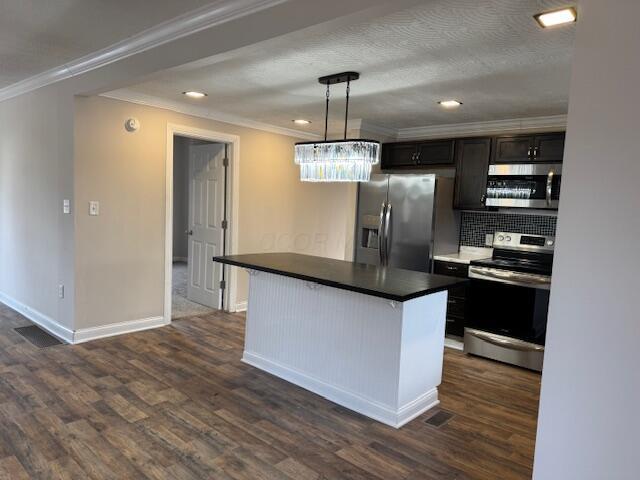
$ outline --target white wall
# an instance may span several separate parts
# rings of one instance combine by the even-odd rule
[[[640,2],[636,0],[581,0],[570,96],[562,197],[557,234],[557,245],[554,268],[534,470],[535,480],[634,480],[640,477],[640,317],[639,309],[640,231],[640,124],[638,119],[640,112]]]
[[[415,4],[419,0],[359,0],[320,2],[312,0],[298,0],[284,3],[227,21],[160,45],[26,94],[0,102],[0,300],[22,310],[28,317],[49,322],[57,333],[61,328],[68,333],[75,329],[111,323],[112,318],[129,319],[154,311],[144,301],[134,302],[126,318],[121,315],[109,316],[104,314],[114,306],[104,294],[102,275],[120,274],[112,265],[122,265],[123,257],[102,255],[98,246],[103,239],[97,237],[95,246],[91,241],[91,220],[86,218],[86,200],[102,193],[98,189],[90,190],[74,180],[75,171],[82,169],[74,158],[74,95],[89,95],[124,87],[158,71],[219,54],[307,27],[322,29],[371,18]],[[120,183],[139,179],[118,175],[116,181],[102,183],[110,195],[127,208],[134,192],[119,198],[117,194]],[[140,295],[148,285],[141,283],[128,289],[115,283],[115,295]],[[155,221],[144,214],[157,215],[142,208],[129,212],[139,216],[140,223],[131,225],[134,230]],[[62,217],[61,201],[67,198],[82,211]],[[121,236],[132,232],[113,230],[108,232],[117,250]],[[76,243],[78,223],[82,228],[83,248],[79,253]],[[100,172],[98,167],[94,172],[83,172],[83,178],[91,183]],[[57,286],[60,282],[65,285],[65,299],[57,299]],[[311,252],[323,252],[322,243],[312,242]],[[146,263],[134,254],[129,260],[134,263]],[[330,214],[324,210],[319,221],[326,219]],[[311,223],[303,221],[301,227],[307,229]],[[114,227],[126,228],[130,225],[120,223]],[[268,165],[263,165],[262,173],[268,173]],[[258,205],[256,217],[263,207]],[[161,275],[152,267],[153,275]],[[107,162],[119,160],[108,157]]]
[[[74,285],[73,268],[73,216],[62,214],[62,202],[65,198],[73,201],[73,118],[72,96],[55,85],[0,103],[0,300],[50,327],[60,326],[69,329],[73,328]],[[65,299],[58,299],[58,284],[65,285]],[[60,329],[54,329],[55,333],[62,335]]]
[[[240,147],[238,253],[290,251],[344,259],[344,240],[346,236],[346,207],[350,201],[348,184],[312,184],[299,182],[299,168],[293,160],[295,138],[176,113],[167,110],[99,97],[78,97],[76,101],[75,172],[75,199],[79,209],[76,218],[76,327],[87,328],[160,316],[163,312],[164,273],[165,167],[168,123],[240,136]],[[247,280],[245,271],[240,272],[237,297],[240,304],[247,299]],[[91,199],[101,201],[101,213],[99,217],[88,216],[85,207]],[[130,116],[140,120],[140,129],[134,133],[125,132],[124,123]]]

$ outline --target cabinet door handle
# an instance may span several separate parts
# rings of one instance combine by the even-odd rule
[[[527,154],[528,157],[530,158],[532,154],[532,148],[533,147],[529,146]]]
[[[533,152],[533,156],[535,160],[537,157],[538,151],[538,147],[534,147]]]

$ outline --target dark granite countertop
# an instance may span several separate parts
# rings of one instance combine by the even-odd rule
[[[467,280],[464,279],[394,268],[382,267],[314,256],[291,253],[264,253],[258,254],[230,255],[212,258],[216,262],[295,278],[333,287],[401,302],[448,289]]]

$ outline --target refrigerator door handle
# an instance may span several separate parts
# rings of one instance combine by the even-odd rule
[[[388,265],[390,255],[391,243],[391,221],[392,207],[391,203],[387,203],[385,218],[384,232],[385,254],[385,265]]]
[[[385,219],[386,209],[386,202],[382,202],[379,219],[378,236],[378,245],[380,265],[384,267],[385,261],[386,244],[384,240]]]

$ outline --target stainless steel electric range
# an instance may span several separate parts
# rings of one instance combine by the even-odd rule
[[[540,371],[542,370],[555,237],[503,232],[497,232],[494,237],[492,258],[472,261],[469,270],[470,284],[468,294],[464,348],[465,352]]]

